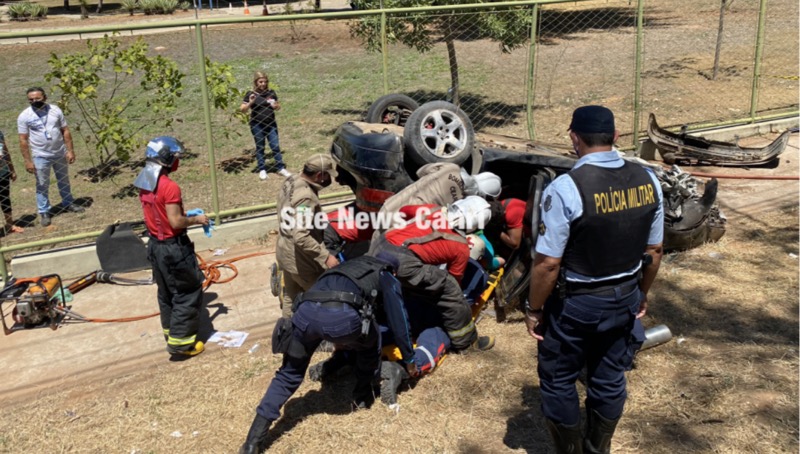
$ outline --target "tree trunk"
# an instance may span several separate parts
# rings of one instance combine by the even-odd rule
[[[721,6],[719,18],[719,23],[713,68],[711,80],[716,80],[717,75],[719,66],[719,62],[721,51],[722,41],[723,37],[724,21],[724,16],[726,8],[732,4],[733,0],[721,0]]]
[[[65,11],[70,11],[70,9],[69,0],[64,0],[63,5]]]
[[[103,4],[103,0],[98,0],[98,4],[97,6],[96,13],[99,14],[102,12]]]
[[[448,53],[448,57],[450,69],[451,81],[451,92],[452,98],[451,102],[458,107],[460,102],[459,97],[459,79],[457,57],[453,39],[449,37],[446,41],[446,45]]]
[[[451,78],[451,86],[450,90],[451,98],[451,102],[458,107],[460,105],[459,92],[459,82],[458,65],[456,51],[454,43],[452,18],[449,17],[445,19],[446,21],[446,34],[445,39],[448,56],[449,66]]]

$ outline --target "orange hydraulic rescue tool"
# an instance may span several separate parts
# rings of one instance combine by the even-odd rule
[[[0,317],[2,321],[5,335],[10,334],[14,329],[7,327],[5,316],[2,310],[2,304],[9,302],[15,303],[12,313],[12,318],[16,324],[28,327],[40,324],[47,319],[49,319],[51,329],[55,330],[57,327],[60,309],[64,304],[63,284],[60,277],[57,273],[40,277],[19,279],[14,282],[0,294]],[[57,292],[61,292],[61,299],[55,298]]]

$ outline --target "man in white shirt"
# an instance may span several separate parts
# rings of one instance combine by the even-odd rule
[[[84,208],[75,204],[71,191],[67,165],[76,162],[71,135],[61,108],[46,103],[47,96],[41,87],[32,87],[27,90],[27,97],[31,106],[22,111],[17,120],[21,154],[22,153],[27,173],[35,173],[37,209],[43,228],[51,224],[51,207],[49,199],[50,169],[53,169],[62,201],[61,205],[63,210],[78,213],[84,212]]]

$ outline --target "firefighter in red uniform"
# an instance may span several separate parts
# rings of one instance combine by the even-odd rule
[[[411,220],[406,226],[390,230],[380,237],[376,246],[370,253],[379,258],[399,263],[396,276],[404,288],[411,288],[435,297],[445,330],[450,338],[453,350],[464,350],[471,347],[481,350],[489,350],[494,344],[494,339],[488,336],[478,337],[471,315],[471,311],[459,285],[467,266],[470,252],[464,234],[473,232],[487,223],[490,215],[489,205],[483,198],[471,196],[442,208],[434,205],[405,206],[399,211]]]
[[[323,234],[323,241],[328,252],[342,262],[366,254],[369,247],[369,243],[374,233],[374,227],[368,216],[367,212],[362,211],[353,203],[328,213],[327,212],[328,224]]]
[[[204,343],[197,339],[199,312],[202,301],[202,287],[204,276],[198,265],[193,245],[185,231],[191,225],[208,225],[209,219],[202,214],[188,218],[184,211],[180,187],[168,175],[177,170],[180,156],[185,150],[181,142],[172,137],[162,136],[151,140],[147,146],[145,167],[134,182],[134,186],[139,188],[145,223],[150,237],[147,248],[153,276],[158,288],[157,294],[163,332],[167,343],[167,350],[170,354],[180,356],[195,356],[204,350]]]
[[[490,202],[492,217],[488,227],[484,231],[485,235],[492,243],[495,249],[495,253],[507,260],[513,251],[517,250],[521,244],[523,236],[523,223],[526,207],[526,202],[520,199],[512,198]]]

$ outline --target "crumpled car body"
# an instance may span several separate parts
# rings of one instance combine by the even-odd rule
[[[506,262],[501,280],[495,289],[494,303],[498,321],[502,321],[507,308],[517,307],[527,295],[532,259],[532,246],[536,242],[542,192],[556,177],[569,171],[578,159],[572,151],[500,135],[475,133],[476,150],[461,166],[472,175],[487,170],[502,177],[503,187],[501,198],[518,198],[526,201],[525,229],[528,233],[521,245]],[[331,153],[337,164],[338,182],[351,188],[356,196],[356,205],[364,211],[378,211],[385,200],[416,180],[416,171],[421,165],[407,158],[402,126],[390,124],[373,124],[358,122],[349,122],[340,126],[334,136]],[[716,203],[717,183],[714,179],[706,184],[704,193],[698,193],[699,181],[675,166],[667,171],[660,165],[634,158],[630,158],[652,168],[658,176],[664,192],[665,224],[664,246],[667,251],[688,249],[721,238],[725,231],[725,219]]]

